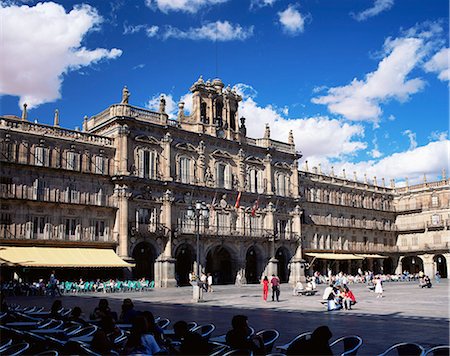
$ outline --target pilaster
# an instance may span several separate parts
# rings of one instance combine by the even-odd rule
[[[269,154],[267,154],[264,160],[265,170],[265,178],[267,183],[266,190],[266,194],[271,195],[273,195],[273,184],[272,177],[273,179],[272,170],[272,156]]]
[[[164,136],[162,140],[162,146],[163,150],[162,154],[166,163],[162,165],[163,172],[162,170],[162,179],[166,181],[172,181],[171,172],[171,156],[172,158],[171,151],[171,144],[173,140],[170,133],[169,132],[164,135]]]

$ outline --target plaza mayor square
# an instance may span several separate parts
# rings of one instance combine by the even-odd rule
[[[75,1],[0,0],[0,66],[0,354],[5,355],[225,355],[318,355],[419,356],[450,355],[449,306],[450,235],[449,120],[449,1],[440,0],[147,0]]]

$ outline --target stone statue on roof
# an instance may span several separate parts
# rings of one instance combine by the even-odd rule
[[[121,104],[128,104],[129,102],[130,93],[127,87],[128,86],[124,86],[123,90],[122,91],[122,99]]]

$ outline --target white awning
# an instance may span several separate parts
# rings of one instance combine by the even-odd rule
[[[361,260],[365,258],[353,254],[337,253],[305,253],[305,255],[319,259],[336,260]]]
[[[37,267],[69,267],[73,268],[82,267],[133,267],[134,265],[124,261],[111,249],[79,248],[55,247],[27,247],[5,246],[0,246],[0,261],[1,265],[12,266]]]
[[[364,258],[374,258],[378,259],[389,258],[389,256],[384,256],[377,254],[356,254],[356,256],[360,256]]]

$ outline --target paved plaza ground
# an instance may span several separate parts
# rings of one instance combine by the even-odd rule
[[[364,285],[355,285],[351,287],[358,301],[353,310],[327,312],[320,302],[325,285],[318,285],[319,293],[315,296],[293,296],[291,288],[286,284],[282,285],[280,302],[263,302],[262,297],[262,286],[252,285],[237,287],[233,285],[223,286],[214,286],[214,293],[205,293],[203,303],[192,303],[192,287],[157,289],[146,292],[112,293],[66,295],[62,297],[64,307],[81,306],[85,319],[98,303],[98,298],[108,298],[111,308],[119,313],[123,298],[132,298],[137,310],[150,310],[157,316],[167,317],[173,323],[178,320],[195,321],[199,323],[214,323],[217,329],[212,336],[223,334],[229,329],[232,316],[236,314],[246,314],[249,318],[249,322],[255,329],[274,328],[280,332],[280,337],[275,345],[284,344],[301,332],[310,331],[321,325],[328,325],[333,334],[332,340],[342,336],[355,334],[363,337],[364,343],[357,355],[376,355],[397,342],[416,342],[427,348],[441,344],[449,344],[449,284],[446,279],[439,284],[434,283],[432,289],[420,289],[417,282],[393,282],[384,284],[385,289],[384,298],[379,298]],[[8,303],[16,303],[25,306],[33,305],[50,307],[53,301],[50,297],[20,297],[7,297]]]

